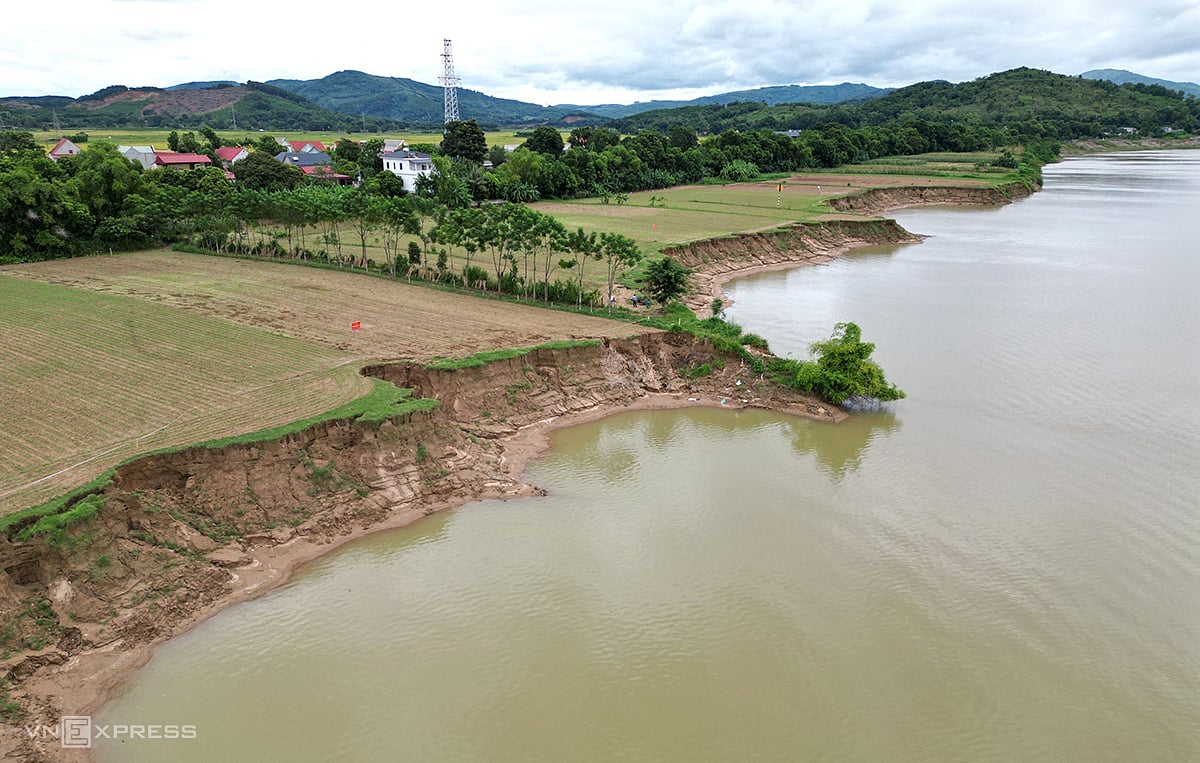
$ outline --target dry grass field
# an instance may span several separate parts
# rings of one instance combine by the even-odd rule
[[[365,394],[371,385],[356,373],[365,359],[470,355],[480,351],[585,336],[620,336],[634,333],[628,325],[603,319],[456,295],[366,276],[271,263],[158,251],[0,267],[0,513],[21,509],[85,482],[121,460],[146,451],[249,432],[320,414]],[[350,331],[351,320],[362,323],[357,335]]]

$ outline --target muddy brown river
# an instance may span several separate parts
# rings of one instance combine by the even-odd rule
[[[288,584],[257,600],[232,607],[163,647],[96,719],[97,724],[193,724],[196,739],[97,741],[101,761],[795,761],[1200,761],[1200,242],[1200,150],[1085,157],[1048,166],[1045,191],[1001,209],[915,209],[895,215],[906,229],[931,236],[921,244],[861,251],[825,266],[747,277],[729,285],[731,319],[766,337],[777,352],[801,356],[839,321],[857,321],[889,376],[910,396],[882,412],[829,426],[764,412],[705,410],[629,413],[558,432],[528,476],[550,491],[545,498],[479,503],[358,541],[302,569]]]

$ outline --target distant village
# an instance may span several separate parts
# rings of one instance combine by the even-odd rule
[[[282,150],[273,157],[281,163],[296,167],[308,177],[341,185],[351,185],[357,181],[351,176],[334,171],[332,158],[322,141],[275,139]],[[416,192],[417,178],[433,173],[433,163],[430,155],[408,150],[406,142],[401,139],[385,139],[381,157],[384,169],[400,177],[407,192]],[[185,170],[213,166],[212,158],[203,154],[156,150],[150,145],[119,145],[117,149],[123,156],[141,165],[143,169],[170,168]],[[246,158],[250,154],[246,148],[238,146],[222,146],[215,150],[227,178],[232,181],[236,179],[231,169],[235,163]],[[82,149],[70,139],[63,138],[49,151],[49,157],[54,160],[64,157],[78,155]]]

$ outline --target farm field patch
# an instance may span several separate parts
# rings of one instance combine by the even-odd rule
[[[371,384],[357,374],[365,359],[458,357],[501,347],[529,346],[556,339],[630,335],[635,329],[616,321],[452,294],[360,275],[264,262],[156,251],[0,267],[0,461],[0,513],[23,508],[85,482],[125,458],[147,451],[249,432],[316,415],[366,394]],[[352,320],[360,322],[360,332],[350,331]]]

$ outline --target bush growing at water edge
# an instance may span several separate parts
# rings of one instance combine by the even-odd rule
[[[852,397],[889,401],[905,398],[905,393],[887,381],[881,367],[869,359],[875,348],[873,343],[861,342],[861,328],[853,322],[838,323],[828,340],[813,343],[810,349],[816,359],[811,361],[775,360],[771,365],[772,375],[781,382],[798,389],[815,394],[835,404],[842,404]]]

